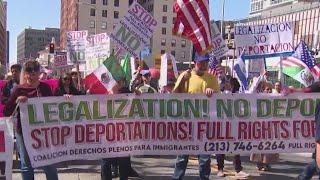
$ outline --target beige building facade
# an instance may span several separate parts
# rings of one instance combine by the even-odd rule
[[[65,49],[66,45],[66,33],[69,31],[73,31],[88,30],[90,35],[104,33],[112,34],[114,28],[123,16],[128,12],[129,6],[134,0],[71,0],[61,0],[61,19],[60,23],[61,35],[61,49]]]
[[[175,56],[175,58],[178,63],[188,62],[191,60],[192,52],[191,54],[192,47],[191,41],[177,36],[173,35],[172,31],[176,17],[176,14],[173,9],[174,0],[139,0],[138,2],[148,11],[152,14],[157,21],[158,25],[154,33],[153,37],[151,41],[152,57],[156,58],[165,53],[165,52],[170,53]]]

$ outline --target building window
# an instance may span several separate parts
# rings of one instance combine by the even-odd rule
[[[95,16],[95,10],[96,9],[92,8],[90,10],[90,16]]]
[[[107,17],[107,10],[102,10],[102,17]]]
[[[119,17],[119,12],[118,11],[114,11],[114,19],[118,19]]]
[[[95,28],[95,21],[90,21],[90,28]]]
[[[168,17],[164,16],[162,18],[162,23],[167,23],[167,18]]]
[[[108,3],[108,0],[102,0],[102,4],[105,5],[109,4]]]
[[[176,21],[176,17],[173,17],[173,23],[174,25]]]
[[[119,0],[114,0],[114,5],[115,7],[119,7]]]
[[[174,38],[171,43],[172,48],[173,47],[176,47],[176,40]]]
[[[113,25],[113,28],[114,30],[117,24],[115,22]]]
[[[129,0],[129,7],[133,2],[135,0]]]
[[[91,4],[96,4],[96,0],[91,0]]]
[[[161,54],[165,54],[165,50],[161,50]]]
[[[171,53],[174,57],[175,55],[175,51],[171,51]]]
[[[107,29],[107,22],[102,22],[101,28],[103,29]]]
[[[185,52],[183,51],[182,50],[181,58],[185,58],[186,56]]]
[[[161,39],[161,46],[166,46],[166,39]]]
[[[182,40],[181,42],[181,46],[182,48],[186,47],[186,40]]]
[[[166,28],[162,28],[162,34],[165,35],[166,35]]]
[[[167,5],[163,5],[163,12],[167,12]]]

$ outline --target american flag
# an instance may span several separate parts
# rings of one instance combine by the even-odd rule
[[[311,53],[308,49],[307,44],[303,41],[301,41],[296,48],[292,56],[286,57],[282,59],[283,68],[284,67],[299,67],[304,69],[307,68],[314,74],[312,75],[318,78],[320,75],[320,70],[319,65],[317,65],[315,60]]]
[[[209,68],[208,72],[213,75],[216,76],[223,74],[224,70],[222,66],[221,66],[216,58],[213,54],[213,53],[210,54],[209,63]]]
[[[184,36],[192,41],[195,48],[198,53],[205,51],[209,51],[212,46],[211,37],[210,25],[209,12],[208,8],[209,8],[209,0],[176,0],[174,5],[174,9],[177,14],[177,19],[175,22],[173,29],[173,34]]]

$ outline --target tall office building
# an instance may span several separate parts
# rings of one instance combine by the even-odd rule
[[[61,39],[61,49],[66,49],[66,33],[69,31],[88,30],[89,34],[112,33],[114,28],[119,21],[127,12],[130,5],[132,4],[133,0],[85,0],[61,0],[61,19],[60,23]]]
[[[123,16],[127,13],[130,4],[132,4],[133,0],[69,0],[61,0],[61,24],[60,28],[61,32],[61,48],[65,50],[66,44],[66,31],[84,30],[88,30],[90,34],[96,34],[105,32],[112,33],[115,26]],[[138,2],[147,10],[151,13],[158,22],[158,26],[155,31],[151,42],[152,56],[153,58],[159,56],[165,52],[168,52],[174,55],[178,61],[189,61],[190,55],[191,44],[189,41],[172,35],[172,29],[175,18],[175,14],[173,11],[173,6],[174,0],[167,0],[163,1],[157,0],[139,0]]]
[[[0,0],[0,62],[5,68],[7,65],[8,60],[7,53],[7,48],[10,48],[8,47],[7,46],[7,3],[4,1]]]
[[[17,42],[17,60],[19,63],[23,63],[28,59],[36,59],[38,56],[38,52],[45,49],[45,48],[52,40],[52,38],[54,38],[56,47],[59,47],[60,41],[60,29],[54,28],[45,28],[45,30],[41,30],[29,28],[27,29],[26,29],[18,35]]]
[[[192,51],[191,41],[173,35],[172,31],[176,18],[176,14],[173,8],[174,0],[139,0],[138,2],[148,11],[152,14],[157,21],[158,25],[154,33],[153,37],[151,41],[152,56],[155,57],[159,56],[165,52],[170,53],[175,56],[176,62],[188,62],[191,58],[191,49]]]

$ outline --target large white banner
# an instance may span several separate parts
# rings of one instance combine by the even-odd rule
[[[106,32],[101,34],[93,35],[88,37],[87,40],[85,52],[86,66],[86,73],[89,74],[99,67],[106,58],[110,56],[110,39]]]
[[[212,42],[213,48],[211,53],[219,60],[221,57],[225,56],[225,55],[228,51],[229,50],[216,24],[217,23],[213,23],[211,27],[212,27]]]
[[[240,55],[245,48],[244,55],[259,55],[275,53],[294,51],[293,42],[294,23],[290,22],[284,22],[282,23],[276,23],[257,25],[243,25],[235,26],[235,30],[234,34],[237,53]]]
[[[121,19],[119,24],[115,27],[114,32],[109,36],[125,50],[135,57],[139,57],[140,51],[146,46],[150,44],[150,40],[157,24],[157,20],[153,18],[154,17],[137,2],[136,1],[131,5],[127,14]]]
[[[86,43],[88,35],[88,31],[71,31],[67,32],[67,48],[66,46],[67,52],[67,56],[68,64],[85,64],[85,55]]]
[[[4,118],[0,118],[0,179],[11,180],[12,178],[12,174],[13,156],[13,145],[14,147],[13,138],[13,126],[12,121],[11,119],[7,117],[2,117]]]
[[[233,153],[238,154],[261,153],[283,153],[314,152],[315,146],[315,131],[314,110],[316,104],[319,100],[319,94],[295,94],[284,97],[272,95],[250,94],[216,94],[211,98],[198,94],[145,94],[138,96],[131,94],[119,94],[115,95],[75,96],[68,101],[63,97],[32,98],[26,103],[21,105],[21,119],[25,143],[33,168],[63,161],[87,159],[97,159],[133,155],[166,155],[189,154],[226,154]]]

